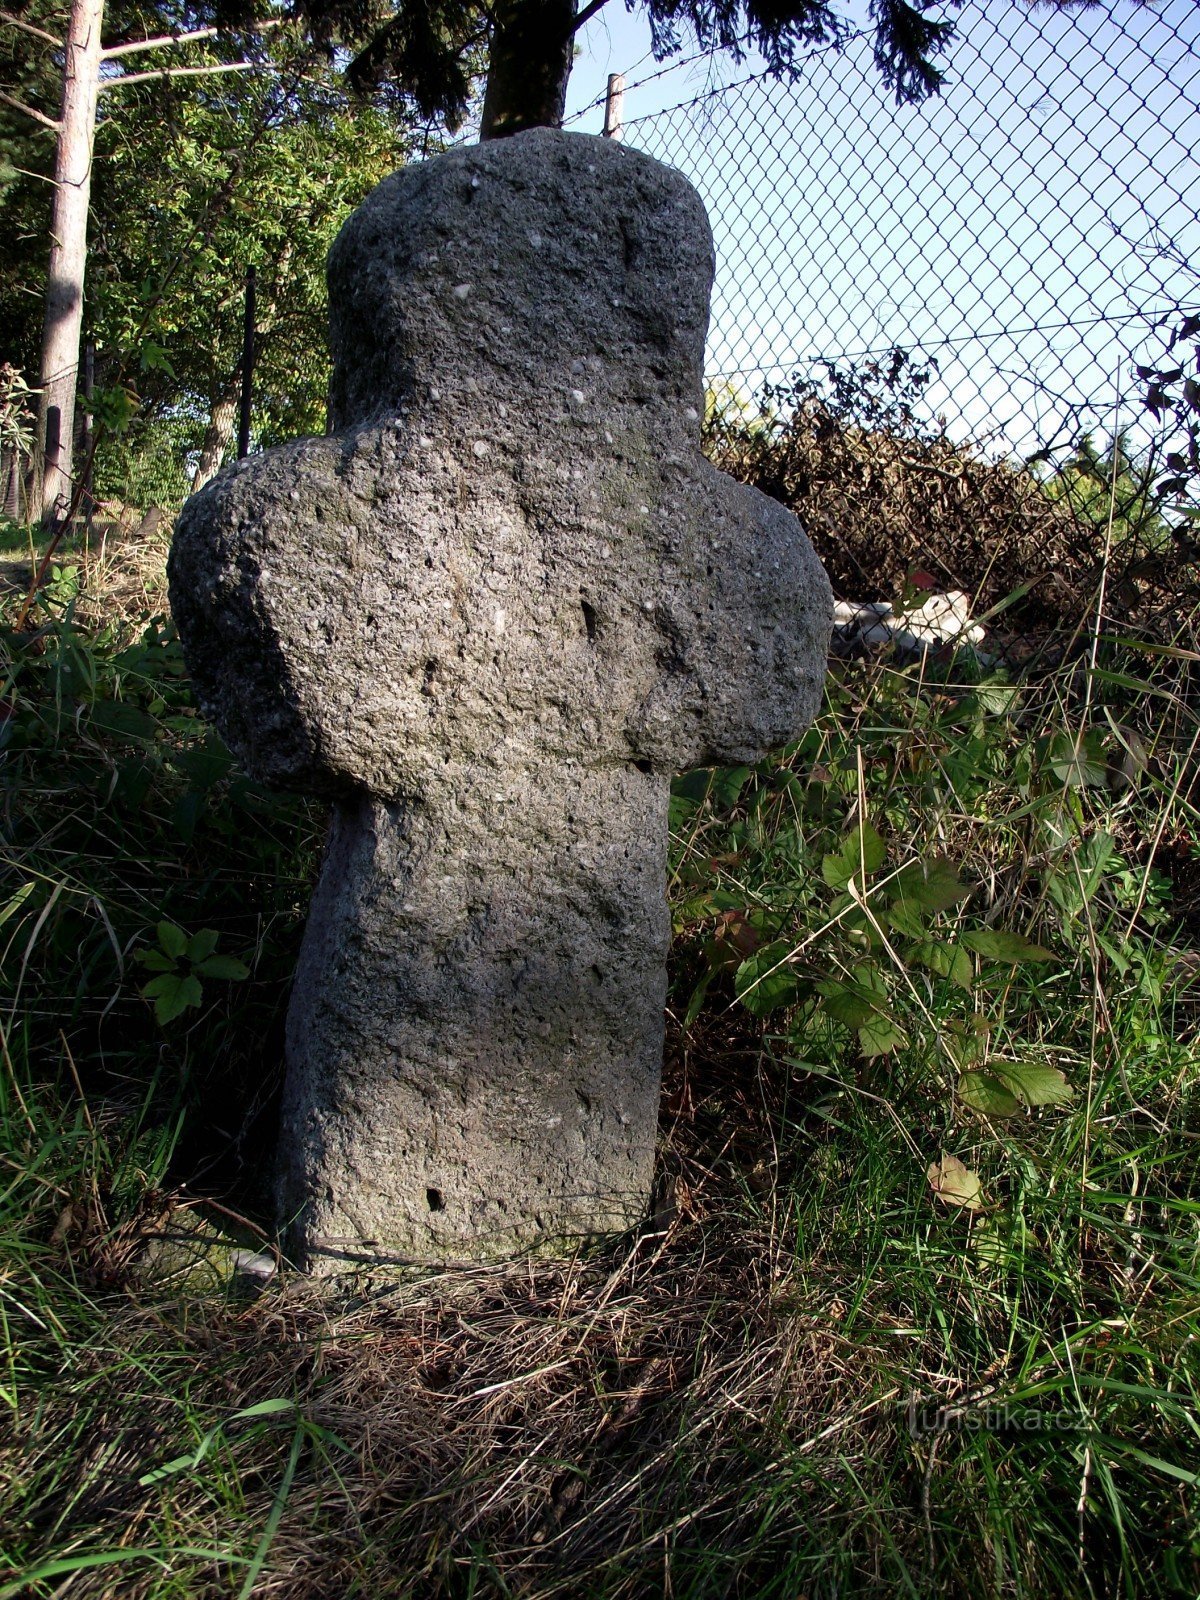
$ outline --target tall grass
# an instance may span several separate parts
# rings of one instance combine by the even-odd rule
[[[319,812],[250,785],[197,714],[168,621],[83,621],[69,582],[42,605],[35,633],[5,637],[0,1228],[0,1596],[541,1596],[1194,1595],[1200,1587],[1200,1073],[1200,875],[1194,660],[1098,641],[1040,679],[1010,682],[968,654],[906,666],[891,657],[836,669],[820,720],[794,748],[757,766],[684,776],[672,800],[671,895],[675,926],[658,1197],[645,1230],[572,1259],[354,1284],[331,1296],[283,1273],[262,1292],[201,1290],[156,1276],[149,1245],[198,1216],[231,1232],[269,1228],[265,1187],[283,1008],[321,831]],[[160,1020],[144,991],[166,965],[201,996]],[[201,973],[205,949],[245,965],[246,979]]]

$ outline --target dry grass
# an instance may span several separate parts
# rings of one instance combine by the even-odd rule
[[[66,535],[53,554],[49,582],[54,586],[53,567],[65,575],[58,580],[58,593],[76,595],[76,616],[94,628],[126,625],[145,615],[164,612],[167,608],[165,565],[174,518],[154,507],[148,514],[116,502],[106,502],[99,508],[89,531]],[[12,543],[0,562],[0,599],[23,597],[46,549],[45,540],[36,538],[23,547]]]
[[[77,1373],[100,1422],[59,1479],[58,1495],[81,1538],[122,1528],[124,1546],[136,1549],[168,1520],[181,1547],[221,1549],[233,1528],[266,1525],[300,1417],[304,1446],[257,1592],[297,1600],[354,1593],[386,1595],[470,1593],[470,1573],[484,1592],[542,1595],[661,1593],[681,1552],[703,1552],[711,1593],[768,1594],[772,1567],[812,1540],[836,1545],[847,1530],[821,1529],[829,1498],[813,1494],[823,1474],[853,1471],[868,1485],[894,1453],[901,1394],[879,1351],[837,1335],[838,1307],[798,1293],[769,1219],[711,1218],[703,1228],[680,1216],[616,1254],[439,1276],[332,1301],[297,1281],[238,1311],[212,1300],[160,1306],[133,1298],[113,1310],[102,1347]],[[181,1397],[165,1384],[148,1390],[135,1375],[141,1353],[168,1340],[187,1383],[187,1410],[233,1417],[221,1446],[239,1480],[236,1506],[213,1504],[212,1486],[183,1476],[139,1486],[147,1467],[179,1450]],[[71,1595],[140,1597],[164,1592],[159,1563],[134,1559],[122,1567],[119,1588],[104,1567],[73,1577]],[[79,1392],[51,1395],[23,1439],[25,1449],[53,1449],[78,1419]],[[186,1594],[227,1594],[229,1575],[219,1562],[193,1564]],[[267,1396],[286,1396],[296,1404],[265,1431],[235,1417]],[[919,1515],[889,1531],[919,1564],[923,1537]]]
[[[915,570],[927,571],[940,589],[960,589],[972,597],[976,615],[1001,605],[1009,613],[998,627],[1026,635],[1073,629],[1093,613],[1104,566],[1109,609],[1128,628],[1147,628],[1156,640],[1195,647],[1195,616],[1200,597],[1196,540],[1182,527],[1171,536],[1164,521],[1148,512],[1147,485],[1134,469],[1118,475],[1112,545],[1105,561],[1103,529],[1109,501],[1101,463],[1084,463],[1096,477],[1071,469],[1052,481],[940,433],[857,424],[812,399],[798,406],[784,425],[712,424],[706,449],[719,467],[786,504],[803,520],[839,597],[862,600],[898,598]]]
[[[1200,1577],[1197,1191],[1195,696],[1181,659],[1111,655],[1091,678],[1077,666],[998,694],[884,661],[838,669],[826,712],[801,746],[688,813],[674,852],[677,929],[657,1208],[644,1233],[573,1257],[321,1288],[286,1274],[256,1297],[185,1294],[145,1279],[139,1251],[192,1198],[179,1191],[177,1106],[159,1079],[195,1084],[233,1059],[260,1099],[278,1068],[264,1025],[279,976],[265,956],[255,972],[268,1001],[217,995],[185,1030],[153,1030],[132,963],[101,993],[73,960],[101,906],[127,956],[161,911],[157,899],[123,922],[119,854],[142,823],[140,873],[194,913],[214,855],[238,878],[229,895],[249,901],[254,873],[220,832],[176,833],[176,777],[117,809],[108,765],[182,752],[179,716],[132,751],[90,728],[88,694],[65,675],[59,732],[23,757],[42,786],[28,822],[45,832],[14,861],[26,879],[64,870],[63,761],[95,779],[71,862],[84,911],[60,927],[56,902],[23,901],[5,933],[32,953],[22,1007],[4,1015],[0,1107],[9,1134],[0,1222],[0,1595],[117,1600],[479,1596],[784,1600],[968,1592],[1003,1597],[1194,1594]],[[820,865],[865,802],[900,860],[950,854],[976,895],[955,929],[1022,927],[1055,945],[1056,965],[973,975],[969,994],[879,961],[911,1043],[892,1057],[864,1061],[850,1036],[801,1006],[757,1019],[733,997],[740,938],[786,936],[805,982],[856,966],[864,946],[838,931]],[[990,1012],[997,1046],[1063,1066],[1076,1098],[997,1125],[962,1109],[944,1058],[945,1037],[975,1007]],[[76,614],[116,625],[161,606],[165,536],[115,539],[84,568]],[[995,1396],[1023,1411],[1070,1409],[1081,1431],[909,1434],[903,1408],[912,1392],[973,1412]],[[1126,788],[1050,781],[1055,739],[1094,734],[1097,763],[1120,763],[1122,727],[1138,733],[1147,763]],[[924,1165],[954,1150],[982,1174],[989,1213],[972,1219],[931,1198]],[[109,1018],[104,1032],[68,1022],[58,1078],[30,1042],[72,994]],[[26,738],[53,697],[32,673],[17,677]],[[690,1024],[681,1015],[721,940],[731,956]],[[119,857],[88,877],[92,819],[114,836]],[[1119,858],[1084,892],[1092,841],[1108,834]],[[131,705],[153,706],[170,676],[119,682]],[[245,810],[229,828],[271,835],[281,818]],[[270,855],[295,901],[295,862]],[[106,1085],[91,1101],[75,1069]]]

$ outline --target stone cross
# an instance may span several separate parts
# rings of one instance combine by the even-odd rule
[[[328,260],[334,364],[328,438],[302,440],[237,463],[186,504],[169,565],[172,604],[201,701],[245,766],[263,780],[330,796],[334,818],[290,1002],[277,1196],[295,1259],[319,1271],[353,1262],[482,1258],[632,1226],[646,1213],[651,1183],[664,1035],[667,817],[671,774],[694,766],[751,761],[800,734],[817,706],[831,627],[831,590],[798,521],[779,505],[714,470],[698,450],[713,244],[701,199],[678,173],[608,140],[543,129],[441,155],[386,179],[346,223]]]

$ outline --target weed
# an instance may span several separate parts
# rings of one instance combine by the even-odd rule
[[[42,598],[36,631],[3,639],[4,836],[0,1224],[0,1595],[103,1597],[397,1595],[773,1596],[971,1592],[1005,1597],[1194,1594],[1200,1582],[1200,1200],[1194,1155],[1200,1132],[1200,915],[1195,696],[1187,656],[1109,642],[1035,680],[985,672],[973,656],[838,666],[822,715],[797,746],[756,766],[685,775],[674,785],[670,871],[675,927],[658,1203],[645,1230],[564,1263],[534,1261],[323,1290],[282,1275],[260,1292],[192,1293],[148,1274],[149,1247],[186,1213],[268,1227],[265,1171],[284,1002],[319,840],[320,812],[249,784],[196,711],[170,623],[89,621],[84,590]]]

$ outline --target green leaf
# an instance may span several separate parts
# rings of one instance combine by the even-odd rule
[[[1060,1105],[1070,1103],[1074,1092],[1062,1072],[1039,1063],[993,1062],[987,1068],[969,1071],[958,1081],[958,1094],[965,1104],[987,1115],[1012,1116],[1024,1106]]]
[[[695,814],[698,808],[697,803],[685,798],[672,795],[669,802],[668,825],[670,833],[674,835],[683,833],[689,821]]]
[[[227,981],[240,981],[249,977],[249,968],[238,958],[222,954],[215,954],[198,963],[195,970],[204,977]]]
[[[822,861],[822,875],[826,883],[835,890],[844,890],[853,876],[862,884],[863,875],[869,876],[881,866],[886,856],[886,846],[869,821],[865,821],[843,839],[837,852],[825,856]]]
[[[729,768],[711,768],[696,769],[676,778],[672,784],[672,795],[675,799],[697,805],[707,802],[715,809],[723,811],[732,810],[753,770],[749,765]]]
[[[709,793],[710,805],[723,810],[731,810],[737,802],[746,783],[754,770],[748,766],[736,766],[738,767],[714,769]]]
[[[1061,1105],[1070,1103],[1075,1093],[1061,1071],[1041,1063],[1027,1062],[993,1062],[989,1063],[989,1070],[1015,1095],[1029,1106]]]
[[[92,398],[92,411],[97,425],[110,435],[117,436],[125,432],[138,408],[137,396],[127,387],[118,385],[111,388],[96,390]]]
[[[1052,962],[1058,959],[1053,952],[1020,934],[999,930],[979,930],[966,932],[962,936],[962,942],[982,957],[1010,964],[1026,962]]]
[[[974,974],[970,958],[964,950],[948,943],[927,939],[916,945],[909,954],[908,961],[924,966],[936,975],[950,980],[969,993],[972,989]]]
[[[957,1086],[958,1095],[967,1106],[986,1115],[1003,1117],[1014,1115],[1021,1109],[1021,1103],[999,1079],[989,1071],[973,1070],[961,1076]]]
[[[701,1010],[709,988],[715,975],[715,969],[710,968],[703,976],[694,989],[685,1012],[683,1023],[685,1028],[690,1027],[695,1021]]]
[[[176,963],[174,959],[159,949],[149,948],[137,952],[136,959],[143,966],[149,970],[157,972],[174,972],[176,968]]]
[[[954,863],[944,858],[935,858],[928,861],[913,861],[901,870],[888,886],[888,896],[895,903],[901,905],[911,904],[930,912],[947,910],[970,894],[972,890],[960,881]]]
[[[187,948],[187,954],[190,960],[196,963],[202,962],[211,956],[217,945],[219,936],[216,930],[210,929],[202,929],[190,938]]]
[[[710,898],[713,912],[730,911],[746,912],[746,896],[744,891],[730,891],[717,889],[713,891]]]
[[[971,1243],[982,1261],[995,1265],[1020,1260],[1032,1241],[1023,1216],[1019,1211],[1014,1215],[1001,1211],[980,1218],[971,1233]]]
[[[168,973],[152,980],[141,991],[145,997],[154,1001],[155,1017],[161,1026],[175,1020],[187,1007],[198,1007],[202,1002],[202,990],[198,979],[193,975],[181,976],[175,973]]]
[[[101,700],[93,703],[89,713],[89,724],[92,729],[119,737],[137,740],[153,740],[159,728],[156,720],[139,707],[122,702]]]
[[[1054,776],[1066,787],[1096,787],[1104,784],[1106,777],[1106,760],[1102,739],[1096,731],[1090,731],[1079,736],[1068,733],[1059,734],[1050,744],[1049,763]]]
[[[978,1175],[969,1169],[956,1157],[943,1155],[940,1160],[931,1162],[927,1170],[927,1179],[935,1196],[947,1204],[952,1204],[971,1211],[982,1209],[983,1204],[981,1184]]]
[[[924,940],[926,936],[925,912],[912,901],[904,901],[892,907],[886,914],[885,918],[891,929],[904,936],[919,942]]]
[[[907,1037],[901,1028],[889,1017],[881,1013],[877,1013],[858,1029],[858,1039],[862,1055],[869,1058],[889,1054],[907,1044]]]
[[[799,994],[799,979],[788,961],[794,947],[787,941],[776,941],[763,947],[740,964],[735,975],[734,986],[736,995],[752,1014],[760,1016],[794,1001]]]
[[[991,1025],[983,1014],[976,1012],[966,1019],[951,1018],[944,1023],[943,1038],[960,1069],[965,1069],[979,1060],[984,1051]]]
[[[1004,1231],[996,1218],[984,1217],[972,1229],[970,1243],[981,1261],[996,1266],[1003,1264],[1008,1256],[1007,1242]]]
[[[151,339],[146,339],[141,349],[139,363],[142,371],[161,371],[171,377],[176,376],[166,348]]]
[[[816,986],[824,1009],[837,1020],[853,1029],[860,1029],[878,1014],[887,1000],[886,987],[882,980],[871,968],[857,967],[851,981],[829,979],[820,981]]]
[[[166,921],[160,921],[157,927],[157,934],[160,946],[168,955],[176,959],[181,958],[187,953],[188,939],[186,934],[176,926]]]
[[[976,686],[975,695],[982,709],[987,713],[994,716],[1005,716],[1013,710],[1019,691],[1016,687],[997,680],[984,681]]]

